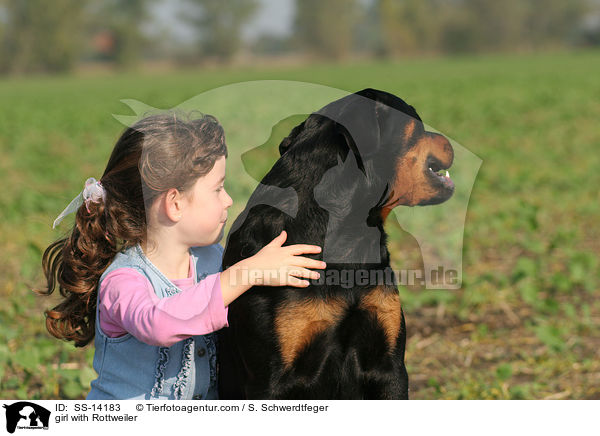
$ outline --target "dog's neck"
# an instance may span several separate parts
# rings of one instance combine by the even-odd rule
[[[303,234],[294,234],[294,240],[303,241],[307,238],[313,243],[323,247],[322,258],[329,265],[336,268],[353,269],[381,269],[389,266],[389,253],[386,246],[387,237],[381,221],[373,223],[364,213],[360,215],[350,213],[344,216],[321,209],[317,210],[312,209],[311,215],[314,220],[305,220],[313,224],[303,228]],[[313,238],[318,234],[316,242]]]

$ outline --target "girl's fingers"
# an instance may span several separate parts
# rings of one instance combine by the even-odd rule
[[[306,268],[317,269],[322,269],[326,268],[326,262],[305,257],[300,256],[296,256],[292,258],[293,266],[297,266]]]
[[[287,283],[287,285],[298,287],[308,287],[310,283],[308,281],[302,280],[293,276],[289,276]]]
[[[288,276],[293,277],[293,276],[297,277],[308,278],[316,280],[320,278],[320,273],[318,272],[303,268],[294,268],[290,270],[289,269]]]
[[[287,248],[289,250],[290,254],[294,255],[314,253],[320,253],[321,251],[321,247],[315,245],[301,244],[294,244],[296,245],[291,245],[283,248]]]
[[[267,246],[274,246],[281,247],[285,241],[287,237],[287,233],[284,231],[282,231],[279,235],[270,242]]]

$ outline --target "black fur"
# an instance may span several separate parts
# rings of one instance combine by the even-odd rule
[[[420,120],[414,108],[395,96],[381,91],[367,89],[338,100],[312,114],[283,140],[279,147],[281,156],[252,195],[245,210],[235,222],[228,237],[223,262],[223,270],[256,253],[284,230],[289,234],[285,245],[300,244],[329,245],[326,270],[320,270],[322,278],[331,270],[391,271],[381,210],[390,198],[390,187],[395,175],[395,163],[412,145],[398,140],[409,119]],[[308,288],[284,287],[253,287],[229,306],[229,327],[219,331],[219,389],[221,399],[408,399],[408,377],[404,363],[405,339],[404,317],[401,312],[401,325],[395,347],[389,349],[383,329],[373,314],[360,307],[361,298],[376,285],[344,287],[340,284],[329,284],[313,280]],[[275,318],[279,310],[292,302],[308,300],[344,300],[347,308],[335,326],[314,336],[309,344],[298,353],[292,365],[287,368],[282,363],[280,346],[275,330]],[[396,286],[390,282],[377,284],[385,292],[398,295]],[[304,256],[323,259],[325,253]]]

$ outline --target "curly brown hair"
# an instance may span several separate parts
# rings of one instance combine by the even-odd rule
[[[46,311],[46,326],[50,334],[60,339],[71,340],[79,347],[85,346],[94,338],[98,280],[119,251],[143,242],[146,237],[146,212],[158,196],[172,188],[184,192],[192,187],[198,178],[208,174],[219,157],[227,155],[224,130],[215,117],[203,114],[198,118],[192,119],[193,113],[168,112],[143,118],[123,132],[115,145],[100,181],[106,193],[105,200],[97,203],[89,202],[89,210],[82,206],[77,210],[73,228],[69,235],[52,243],[45,251],[42,258],[42,266],[47,282],[47,289],[35,291],[39,294],[49,296],[58,288],[63,299],[55,308]]]

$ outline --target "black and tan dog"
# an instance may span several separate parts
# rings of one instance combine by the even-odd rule
[[[219,390],[222,399],[408,399],[408,378],[404,363],[405,339],[404,318],[395,281],[381,278],[390,277],[390,263],[383,223],[393,207],[438,204],[450,198],[455,187],[447,175],[437,174],[452,165],[454,151],[445,136],[426,131],[414,108],[392,94],[367,88],[338,100],[313,113],[284,139],[279,146],[281,156],[253,194],[245,210],[235,222],[229,235],[223,261],[223,270],[256,253],[284,229],[288,235],[286,244],[314,244],[324,248],[320,254],[305,256],[327,261],[327,267],[308,288],[283,287],[275,288],[255,286],[229,306],[229,327],[219,332]]]

